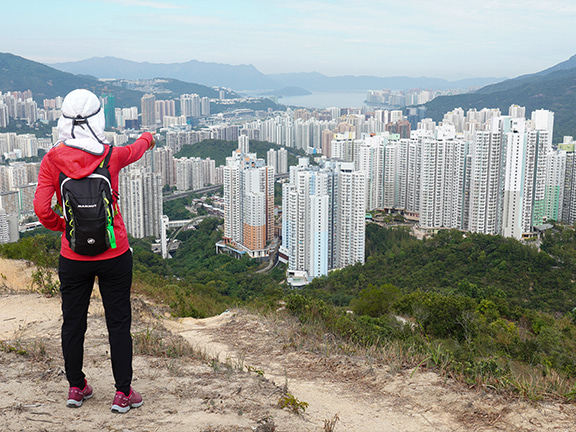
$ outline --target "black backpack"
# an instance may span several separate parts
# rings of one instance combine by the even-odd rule
[[[118,198],[117,193],[112,189],[110,174],[108,168],[113,147],[111,144],[108,153],[102,163],[96,168],[92,174],[80,179],[73,179],[60,172],[59,178],[62,200],[62,208],[66,223],[66,237],[72,250],[77,254],[92,256],[100,254],[111,248],[116,248],[115,236],[113,228],[114,216],[113,202]]]

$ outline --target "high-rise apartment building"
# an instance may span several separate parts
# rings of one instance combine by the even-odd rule
[[[547,221],[561,221],[564,197],[565,183],[565,178],[567,163],[567,152],[562,150],[555,150],[547,154],[546,167],[544,214]]]
[[[244,135],[240,135],[237,139],[238,139],[238,150],[239,148],[241,154],[248,154],[249,152],[249,139],[248,137]]]
[[[162,228],[163,200],[162,202],[162,180],[160,172],[153,172],[151,167],[131,166],[123,169],[120,173],[119,184],[120,206],[122,214],[128,233],[137,238],[141,238],[151,236],[160,237]]]
[[[272,149],[270,149],[269,151],[268,149],[266,160],[267,160],[267,164],[269,167],[273,167],[276,173],[279,173],[278,166],[278,154],[276,150]]]
[[[201,100],[198,94],[181,94],[180,99],[181,115],[187,117],[187,118],[198,117],[202,115],[202,109]]]
[[[105,120],[106,127],[108,128],[117,127],[116,119],[115,96],[111,94],[102,94],[100,99],[103,107],[104,108]],[[54,107],[56,107],[56,101],[54,101]]]
[[[524,118],[503,118],[502,122],[504,133],[503,137],[506,150],[503,171],[502,219],[501,234],[507,237],[513,237],[519,239],[533,231],[533,226],[541,225],[544,220],[545,174],[548,138],[548,132],[531,129]]]
[[[1,101],[0,102],[0,128],[5,128],[8,126],[9,122],[9,111],[8,106]]]
[[[351,162],[354,160],[354,141],[356,137],[355,132],[346,132],[334,134],[334,137],[331,142],[331,158]]]
[[[471,144],[470,152],[471,156],[471,164],[469,185],[470,189],[469,196],[470,207],[469,212],[469,231],[487,234],[499,234],[501,226],[502,186],[502,175],[504,152],[504,144],[502,138],[502,132],[497,122],[491,130],[477,131]]]
[[[211,111],[210,100],[208,97],[203,97],[201,100],[201,115],[204,116],[209,116]]]
[[[286,149],[284,148],[280,148],[277,153],[277,173],[280,174],[284,174],[288,172],[288,153]]]
[[[141,122],[142,126],[146,128],[156,128],[156,97],[152,94],[145,94],[141,99],[141,113],[142,117]]]
[[[5,209],[4,209],[0,207],[0,244],[3,244],[11,242],[10,235],[9,217],[8,215]]]
[[[155,165],[155,170],[161,173],[163,187],[164,185],[173,186],[176,184],[175,167],[175,163],[172,149],[168,147],[158,147],[153,150]]]
[[[155,119],[157,123],[163,124],[165,116],[174,117],[176,116],[175,102],[174,100],[155,100]]]
[[[5,209],[8,215],[15,215],[19,220],[20,216],[19,193],[15,190],[11,190],[13,191],[0,192],[0,208]]]
[[[413,217],[419,216],[420,206],[421,182],[421,149],[422,140],[430,134],[422,134],[410,139],[400,139],[397,134],[390,135],[384,149],[381,208],[393,211],[403,211]]]
[[[290,182],[283,185],[283,207],[282,246],[279,253],[288,260],[288,278],[294,286],[307,283],[315,277],[326,275],[330,269],[340,268],[359,262],[364,262],[365,218],[364,204],[365,200],[366,178],[363,172],[354,170],[354,163],[323,160],[320,166],[310,166],[307,158],[301,158],[298,166],[290,167]]]
[[[421,144],[422,152],[419,219],[421,227],[428,228],[432,227],[436,228],[445,227],[462,229],[464,222],[464,206],[463,195],[465,180],[465,169],[467,149],[467,142],[461,137],[457,137],[454,125],[446,125],[437,128],[435,136],[423,138]]]
[[[205,186],[204,177],[204,161],[200,158],[180,158],[175,160],[176,186],[178,190],[195,190],[203,188]]]
[[[353,163],[340,163],[331,166],[336,173],[337,188],[337,207],[334,252],[334,268],[341,268],[358,263],[364,263],[365,241],[365,201],[366,179],[364,172],[354,171]]]
[[[224,233],[223,240],[217,244],[217,248],[222,251],[226,250],[236,255],[246,253],[253,258],[260,258],[268,256],[266,245],[274,238],[274,168],[267,166],[263,159],[258,159],[255,154],[241,151],[246,150],[248,144],[244,139],[239,143],[239,147],[232,155],[226,159],[226,165],[223,169],[224,207]]]
[[[565,223],[572,224],[576,221],[576,154],[574,151],[574,145],[572,144],[566,153],[566,157],[564,179],[564,186],[560,220]]]
[[[216,169],[215,160],[209,159],[211,158],[207,158],[203,160],[204,185],[210,185],[217,184],[216,179]]]
[[[354,150],[355,151],[354,162],[355,170],[364,172],[366,177],[366,187],[365,208],[369,211],[382,207],[383,168],[385,147],[388,141],[388,134],[373,136],[365,136],[356,142]]]
[[[17,186],[15,189],[17,190],[18,194],[19,214],[21,218],[23,217],[34,216],[34,211],[33,202],[36,189],[38,183],[27,183],[29,184]]]

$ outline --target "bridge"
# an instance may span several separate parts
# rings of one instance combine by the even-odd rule
[[[188,220],[184,220],[170,221],[168,217],[164,215],[162,219],[161,245],[162,257],[165,259],[169,257],[169,252],[176,238],[181,231],[191,226],[199,223],[206,218],[215,217],[212,215],[202,215]],[[173,228],[178,227],[178,229],[173,233],[168,240],[166,236],[166,232],[168,228]]]

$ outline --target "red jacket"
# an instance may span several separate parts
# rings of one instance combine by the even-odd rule
[[[43,159],[40,168],[34,202],[34,210],[43,226],[50,230],[63,232],[61,244],[61,255],[72,260],[89,261],[110,259],[121,255],[129,249],[126,229],[117,204],[118,213],[114,219],[114,230],[117,247],[95,256],[80,255],[71,250],[65,235],[65,220],[53,210],[51,204],[54,193],[56,193],[57,200],[61,203],[61,197],[59,183],[60,171],[69,177],[77,179],[84,177],[92,173],[105,157],[107,150],[100,156],[94,155],[80,149],[69,147],[62,143],[49,151]],[[118,183],[119,171],[124,167],[140,159],[151,144],[153,138],[150,133],[145,132],[133,144],[122,147],[114,147],[111,157],[109,168],[113,190],[118,191]]]

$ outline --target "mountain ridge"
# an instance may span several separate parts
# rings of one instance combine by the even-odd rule
[[[108,56],[110,57],[94,57],[76,62],[60,63],[51,64],[50,66],[63,71],[76,74],[83,74],[88,73],[101,78],[130,79],[151,79],[159,77],[172,78],[187,82],[192,82],[208,86],[231,88],[237,90],[243,90],[250,89],[252,82],[257,81],[265,88],[272,87],[277,85],[251,65],[232,65],[216,63],[207,63],[196,60],[191,60],[187,62],[167,64],[161,63],[137,62]]]
[[[427,116],[436,121],[441,121],[445,113],[459,107],[467,111],[468,109],[499,108],[505,116],[508,112],[509,105],[516,104],[525,107],[527,115],[531,112],[538,109],[546,109],[554,112],[555,117],[554,128],[554,142],[562,141],[562,136],[576,136],[576,118],[573,114],[576,110],[576,55],[568,61],[547,69],[537,73],[523,76],[485,87],[473,93],[450,96],[440,96],[424,105],[427,109]],[[569,68],[564,67],[573,64],[574,61],[575,67]]]
[[[299,87],[309,91],[365,91],[373,89],[391,88],[395,90],[401,90],[413,88],[427,88],[442,90],[482,86],[491,83],[500,81],[504,78],[473,78],[451,82],[440,78],[417,77],[379,77],[367,75],[359,76],[348,75],[332,77],[316,72],[264,74],[252,65],[231,65],[219,63],[209,63],[193,60],[182,63],[160,63],[138,62],[112,57],[92,57],[92,58],[75,62],[50,64],[50,66],[69,73],[94,75],[99,78],[134,79],[144,79],[162,76],[207,85],[231,88],[237,91],[261,91],[280,90],[287,87]]]

